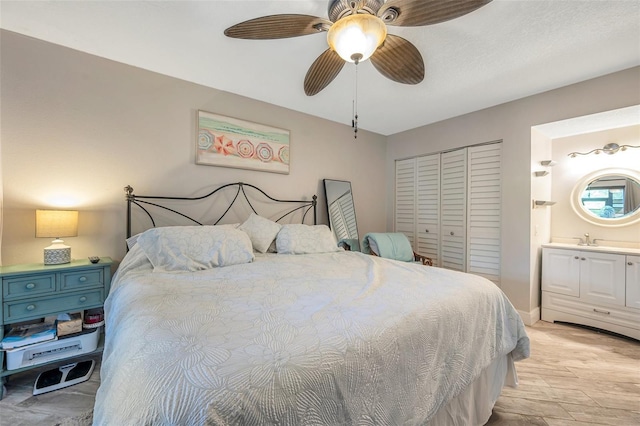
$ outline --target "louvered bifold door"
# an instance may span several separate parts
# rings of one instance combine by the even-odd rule
[[[439,246],[440,212],[440,154],[426,156],[417,158],[416,171],[417,175],[416,184],[417,224],[416,229],[417,239],[415,247],[415,251],[420,254],[429,257],[433,260],[433,266],[440,266]]]
[[[395,187],[395,221],[394,228],[396,232],[401,232],[407,235],[413,247],[415,247],[415,236],[416,216],[415,188],[416,172],[416,159],[396,160]]]
[[[467,240],[467,272],[483,276],[500,285],[501,254],[501,157],[501,143],[494,144],[468,148],[468,182],[467,191],[468,195]]]
[[[441,154],[441,196],[440,203],[441,243],[440,258],[442,267],[461,271],[465,271],[466,265],[466,212],[467,156],[466,148]]]

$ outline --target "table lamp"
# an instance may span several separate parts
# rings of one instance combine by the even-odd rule
[[[36,237],[44,237],[55,238],[49,247],[44,248],[44,264],[49,265],[64,264],[71,262],[71,248],[63,243],[62,237],[73,237],[77,236],[78,217],[78,211],[48,210],[36,210]]]

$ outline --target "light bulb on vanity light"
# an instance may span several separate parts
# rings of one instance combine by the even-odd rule
[[[63,243],[62,237],[73,237],[77,236],[78,219],[78,211],[60,210],[36,210],[36,238],[54,238],[51,245],[44,249],[44,265],[52,265],[70,263],[71,259],[71,248]]]

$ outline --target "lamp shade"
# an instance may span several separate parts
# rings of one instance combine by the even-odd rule
[[[52,241],[52,245],[44,249],[44,265],[53,265],[69,263],[71,259],[71,248],[63,243],[62,237],[73,237],[77,236],[78,217],[78,211],[46,210],[36,210],[36,237],[43,237],[56,238]]]
[[[77,236],[78,220],[78,211],[48,210],[36,210],[36,237],[47,237],[51,238],[72,237]]]
[[[368,59],[382,43],[385,39],[387,34],[386,26],[382,20],[375,16],[367,14],[355,14],[341,18],[331,26],[327,34],[327,41],[330,47],[343,59],[349,62],[359,62]]]

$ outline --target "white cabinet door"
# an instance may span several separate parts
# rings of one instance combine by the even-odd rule
[[[466,219],[467,149],[461,149],[441,154],[441,196],[440,200],[441,214],[441,266],[450,269],[466,271]]]
[[[580,251],[547,248],[543,248],[542,281],[542,290],[571,296],[580,297]]]
[[[615,254],[588,252],[580,252],[580,295],[581,299],[597,303],[601,303],[621,306],[625,306],[625,256],[620,254]]]
[[[501,269],[501,191],[501,144],[492,144],[468,148],[467,223],[467,260],[466,271],[472,273],[483,276],[499,285]]]
[[[396,161],[396,168],[395,177],[396,181],[395,192],[395,231],[404,233],[409,239],[413,247],[415,247],[416,205],[415,199],[416,159],[408,159]]]
[[[640,309],[640,256],[634,256],[626,255],[626,306],[628,307]]]
[[[416,230],[417,240],[414,247],[416,252],[422,255],[429,257],[433,260],[433,266],[440,266],[439,244],[440,212],[440,154],[434,154],[417,158],[416,170],[417,174],[416,188],[417,208],[417,226]]]

